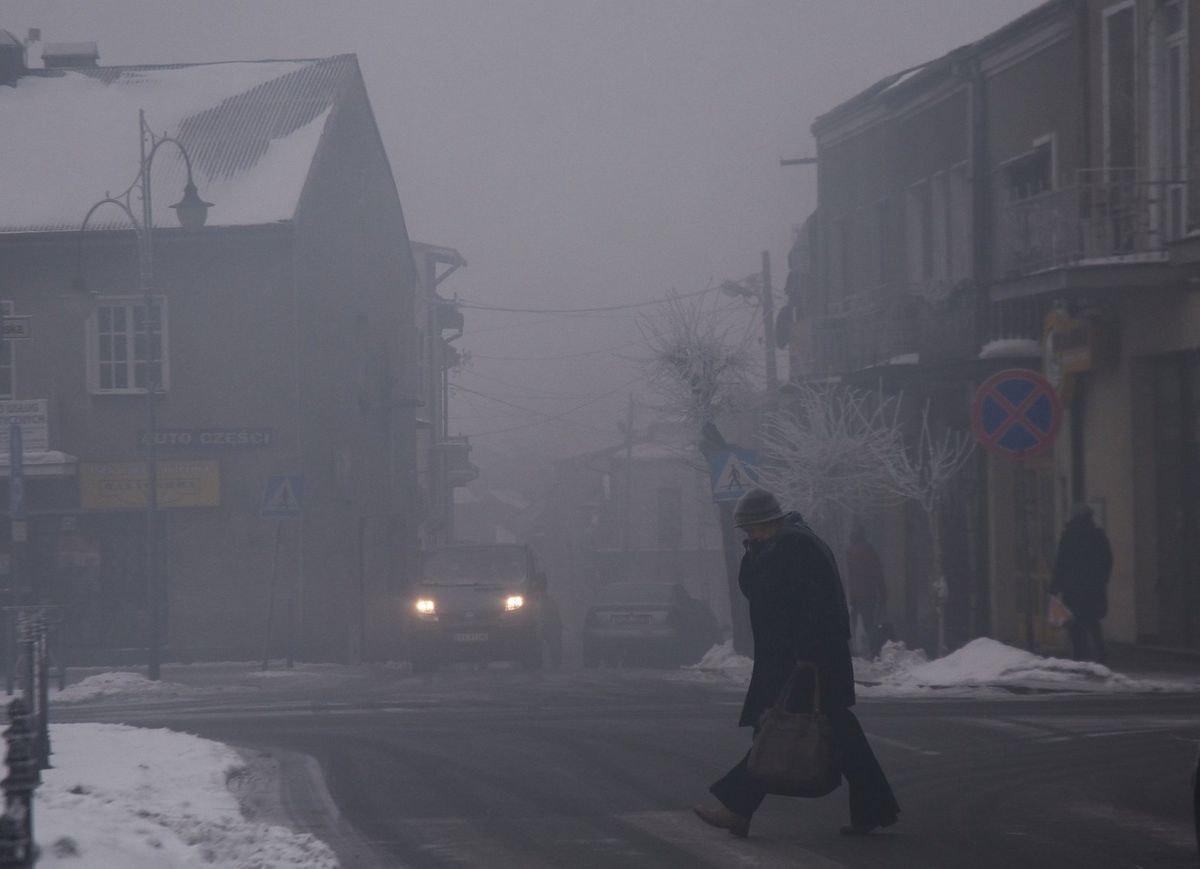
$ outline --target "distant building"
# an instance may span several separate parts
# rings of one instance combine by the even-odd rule
[[[31,337],[0,348],[0,397],[10,411],[29,401],[46,410],[39,427],[31,423],[25,445],[57,460],[26,471],[29,543],[12,542],[7,522],[0,529],[0,584],[5,602],[49,601],[61,605],[67,661],[143,659],[152,592],[160,596],[165,659],[281,657],[290,600],[295,614],[297,656],[336,661],[396,654],[399,640],[392,601],[417,549],[416,410],[419,403],[414,321],[415,266],[397,190],[356,58],[352,54],[307,60],[132,66],[60,68],[61,51],[36,70],[20,68],[0,95],[0,302],[6,315],[26,316]],[[139,108],[153,132],[174,136],[188,150],[200,196],[213,204],[203,229],[184,231],[172,210],[186,179],[184,161],[170,143],[158,149],[153,164],[153,309],[148,319],[139,281],[139,236],[116,205],[99,208],[81,234],[85,213],[105,195],[120,196],[137,176]],[[147,577],[147,441],[157,431],[158,494],[152,534],[158,565]],[[148,370],[161,385],[152,425],[147,415]],[[141,216],[137,191],[129,206]]]
[[[1052,452],[1022,464],[984,455],[963,474],[945,519],[953,524],[947,561],[952,629],[959,639],[985,633],[1013,643],[1050,643],[1041,616],[1056,534],[1074,501],[1093,503],[1117,553],[1106,629],[1119,641],[1200,647],[1200,402],[1200,234],[1196,122],[1200,114],[1200,4],[1193,0],[1052,0],[981,40],[882,81],[816,120],[820,205],[797,240],[784,323],[794,378],[832,377],[906,393],[906,402],[931,400],[939,424],[966,429],[973,390],[991,373],[1011,366],[1037,369],[1053,381],[1065,406],[1065,422]],[[924,587],[929,556],[911,543],[911,516],[885,510],[875,519],[900,611],[909,638],[929,641],[933,613]]]
[[[554,585],[569,636],[581,625],[584,614],[600,586],[624,580],[683,584],[692,596],[708,603],[725,631],[729,630],[728,586],[717,510],[713,502],[709,473],[697,449],[670,426],[660,425],[628,446],[616,446],[556,462],[554,483],[547,497],[544,521],[545,541],[540,550]]]

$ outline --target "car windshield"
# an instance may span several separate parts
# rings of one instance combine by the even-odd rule
[[[523,549],[516,547],[470,547],[470,548],[434,550],[425,557],[423,575],[425,584],[442,585],[499,585],[519,583],[526,579],[526,561]]]
[[[672,604],[675,600],[674,586],[660,583],[616,583],[605,586],[600,590],[599,602],[603,604],[642,604],[667,605]]]

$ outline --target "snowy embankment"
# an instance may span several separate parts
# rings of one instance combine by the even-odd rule
[[[1200,691],[1197,681],[1136,679],[1114,672],[1104,665],[1042,656],[1008,646],[988,638],[979,638],[943,658],[930,661],[922,650],[908,650],[903,643],[886,643],[879,658],[871,662],[857,657],[854,662],[857,693],[862,697],[1005,693],[1032,691],[1099,692],[1123,693]],[[684,670],[678,677],[690,680],[723,682],[741,686],[748,682],[753,661],[733,652],[731,642],[710,649],[700,662]]]
[[[43,772],[43,782],[36,792],[35,833],[41,852],[38,869],[87,867],[91,869],[172,869],[190,867],[277,869],[336,869],[338,863],[328,847],[312,836],[246,819],[229,785],[247,772],[241,757],[229,746],[181,733],[107,724],[55,724],[51,726],[52,768]]]

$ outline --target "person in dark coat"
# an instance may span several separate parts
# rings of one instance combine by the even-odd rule
[[[734,523],[748,535],[739,573],[739,586],[748,603],[754,642],[754,666],[738,725],[756,728],[763,712],[772,706],[799,660],[813,662],[818,669],[822,710],[829,718],[849,789],[850,823],[840,829],[846,835],[864,835],[897,822],[900,807],[851,707],[856,699],[849,643],[850,629],[846,600],[833,553],[797,513],[784,514],[775,495],[755,487],[742,496],[734,512]],[[694,811],[705,822],[741,837],[748,835],[750,819],[767,793],[747,770],[748,755],[710,788],[720,807],[697,806]]]
[[[883,643],[879,621],[886,602],[887,590],[884,580],[882,564],[875,550],[867,540],[865,529],[857,523],[852,530],[846,554],[846,576],[850,607],[850,620],[852,635],[856,629],[858,618],[862,620],[872,655],[878,657]]]
[[[1077,660],[1094,660],[1103,664],[1107,658],[1100,621],[1107,615],[1107,587],[1113,564],[1112,552],[1105,532],[1095,524],[1092,509],[1086,505],[1078,505],[1062,531],[1057,550],[1051,593],[1061,595],[1063,601],[1072,614],[1068,627],[1073,657]]]

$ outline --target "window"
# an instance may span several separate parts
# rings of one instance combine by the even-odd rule
[[[1130,168],[1136,166],[1136,74],[1135,9],[1133,2],[1112,7],[1104,13],[1103,45],[1105,162],[1107,168]]]
[[[167,344],[166,301],[158,296],[150,307],[148,330],[146,305],[142,297],[101,298],[92,317],[89,332],[89,384],[93,393],[141,393],[151,387],[164,392],[169,386],[169,367],[165,353]]]
[[[922,285],[931,277],[932,243],[932,213],[930,187],[929,181],[922,181],[910,187],[907,194],[906,213],[906,225],[908,278],[909,284]]]
[[[0,398],[10,399],[15,397],[15,362],[14,341],[2,341],[0,345]],[[14,304],[10,301],[0,301],[0,316],[6,317],[14,314]]]
[[[1053,142],[1049,138],[1037,143],[1031,151],[1004,164],[1003,174],[1008,200],[1012,202],[1029,199],[1051,190],[1053,185]]]
[[[956,282],[970,277],[971,271],[970,231],[972,223],[971,207],[972,201],[967,165],[963,162],[952,168],[949,178],[949,255],[949,277]]]

